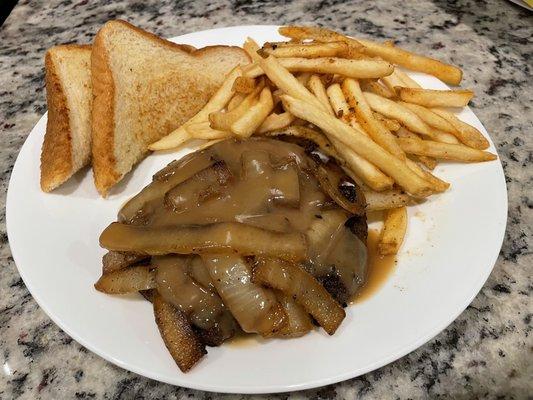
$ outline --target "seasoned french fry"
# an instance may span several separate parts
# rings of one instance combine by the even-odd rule
[[[190,124],[186,128],[187,132],[190,134],[191,138],[200,139],[212,140],[217,139],[221,139],[226,138],[232,136],[231,132],[219,130],[211,128],[210,123],[208,121]]]
[[[281,132],[270,132],[266,135],[273,136],[284,134],[295,136],[311,140],[318,145],[325,154],[336,159],[347,171],[348,175],[358,182],[361,181],[373,190],[380,191],[392,188],[394,181],[383,173],[378,168],[338,141],[333,138],[331,142],[321,133],[313,129],[301,126],[291,126]]]
[[[249,110],[257,101],[257,97],[264,87],[264,81],[261,81],[250,94],[248,94],[240,104],[231,111],[226,112],[220,111],[209,114],[209,121],[212,128],[218,130],[231,132],[231,126]]]
[[[393,66],[387,62],[379,60],[357,60],[331,57],[329,58],[317,58],[313,59],[299,58],[281,58],[277,61],[290,72],[305,72],[329,74],[337,74],[348,77],[355,78],[377,78],[386,76],[393,71]],[[246,76],[257,78],[263,71],[255,69],[251,71],[247,71]]]
[[[449,188],[450,184],[438,178],[429,172],[420,167],[417,163],[408,158],[407,157],[406,162],[409,168],[419,176],[424,179],[428,181],[433,186],[433,190],[438,193],[446,191]]]
[[[387,98],[393,98],[396,96],[395,92],[390,90],[387,86],[383,85],[377,81],[371,80],[360,80],[360,86],[363,91],[367,92],[371,92],[377,95]]]
[[[207,121],[210,113],[216,112],[222,110],[230,100],[234,93],[232,89],[234,81],[240,76],[242,76],[242,69],[239,67],[235,67],[227,76],[221,86],[201,110],[184,124],[160,140],[149,145],[149,150],[166,150],[178,147],[191,138],[186,129],[186,125],[193,123]]]
[[[248,36],[243,45],[243,48],[248,55],[254,63],[259,63],[257,62],[261,60],[262,57],[257,53],[260,49],[259,45],[251,38],[249,37]]]
[[[319,127],[331,138],[350,148],[359,155],[371,162],[382,171],[391,177],[408,192],[414,195],[423,197],[431,194],[431,187],[427,181],[421,178],[410,170],[404,162],[389,153],[363,134],[317,107],[285,94],[282,98],[285,108],[297,117],[312,123]]]
[[[244,99],[247,96],[241,93],[236,93],[229,102],[227,106],[227,111],[231,111],[235,109]]]
[[[350,108],[345,98],[339,83],[334,83],[328,87],[326,91],[328,98],[336,116],[347,123],[351,126],[361,131],[366,135],[368,135],[366,132],[357,121],[355,114],[355,110]]]
[[[436,77],[449,84],[457,85],[461,82],[462,76],[462,72],[459,68],[428,57],[422,56],[397,47],[358,38],[354,39],[324,28],[318,28],[295,26],[286,26],[279,28],[279,33],[284,36],[299,40],[312,39],[323,42],[343,40],[356,46],[363,46],[361,51],[372,56],[378,56],[391,63],[396,64],[411,70],[427,73]]]
[[[416,203],[414,198],[405,193],[401,191],[396,189],[378,192],[376,191],[364,189],[364,193],[367,204],[366,211],[377,211],[386,210],[399,207],[411,205]]]
[[[387,118],[380,114],[381,113],[373,112],[373,114],[374,118],[381,122],[389,131],[393,131],[394,132],[400,129],[401,127],[400,123],[396,120]]]
[[[475,149],[483,150],[489,147],[489,142],[476,128],[462,121],[454,115],[454,114],[444,110],[436,108],[432,108],[431,111],[432,111],[448,121],[456,129],[452,133],[464,144]]]
[[[400,101],[398,103],[412,111],[414,113],[423,121],[428,125],[441,131],[447,132],[452,134],[455,132],[455,128],[448,121],[429,109],[419,105]]]
[[[344,41],[353,47],[353,50],[356,50],[361,53],[364,47],[356,40],[325,28],[315,27],[289,26],[279,27],[279,33],[283,36],[288,37],[294,40],[301,40],[312,39],[322,43]]]
[[[266,87],[262,89],[258,102],[251,107],[244,115],[231,125],[231,131],[238,136],[245,138],[251,136],[263,122],[271,112],[274,106],[270,89]]]
[[[406,207],[400,207],[387,210],[386,215],[378,244],[378,252],[382,255],[397,254],[400,247],[403,242],[407,228],[407,211]]]
[[[497,158],[494,154],[465,146],[461,144],[451,144],[425,140],[419,140],[407,138],[398,138],[398,142],[404,151],[410,154],[423,155],[440,159],[452,160],[468,162],[474,162],[491,161]]]
[[[241,76],[236,79],[233,85],[233,86],[232,90],[237,93],[242,94],[247,94],[252,93],[256,86],[256,82],[254,78],[247,77],[243,76]]]
[[[285,68],[283,67],[275,57],[269,56],[268,58],[260,61],[260,67],[271,81],[280,89],[289,95],[313,105],[320,109],[327,111],[320,101],[303,85]]]
[[[414,113],[407,108],[391,100],[381,97],[369,92],[365,92],[364,97],[371,109],[390,118],[395,119],[406,126],[406,127],[414,132],[418,133],[431,138],[435,137],[430,128]]]
[[[403,86],[403,82],[394,71],[391,75],[384,77],[381,78],[381,80],[385,85],[394,95],[396,97],[398,94],[396,90],[396,87],[401,86]]]
[[[438,142],[454,144],[459,144],[460,142],[457,138],[457,137],[449,133],[434,129],[433,132],[434,136],[434,140]]]
[[[437,163],[437,162],[434,158],[426,156],[422,156],[410,155],[410,158],[416,161],[417,161],[426,167],[427,169],[432,170],[436,167]]]
[[[288,112],[284,112],[279,114],[273,113],[268,116],[259,127],[256,132],[260,134],[268,132],[282,129],[288,127],[295,119],[293,115]]]
[[[296,79],[304,86],[307,86],[309,80],[312,74],[309,72],[301,72],[296,75]]]
[[[407,74],[404,72],[399,68],[395,68],[395,74],[403,83],[404,84],[399,86],[401,86],[413,88],[420,88],[421,86]]]
[[[467,105],[474,95],[473,91],[469,90],[456,89],[452,90],[438,90],[418,88],[395,87],[396,92],[403,101],[428,107],[462,107]]]
[[[272,55],[279,58],[288,58],[292,57],[305,58],[332,57],[344,54],[348,51],[348,44],[342,41],[336,42],[301,44],[277,45],[273,45],[270,47],[264,47],[259,50],[259,54],[263,56]]]
[[[335,115],[330,103],[328,97],[326,90],[322,81],[318,75],[312,75],[308,82],[308,86],[310,90],[324,106],[330,114]]]
[[[378,144],[391,154],[400,159],[405,159],[405,155],[396,142],[396,140],[392,134],[385,127],[381,122],[375,119],[368,103],[359,86],[358,82],[352,79],[346,79],[343,84],[342,87],[343,92],[350,106],[354,108],[359,122],[371,138]]]

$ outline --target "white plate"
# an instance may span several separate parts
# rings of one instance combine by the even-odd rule
[[[150,304],[139,296],[122,297],[105,295],[96,291],[92,285],[100,277],[102,249],[98,245],[99,234],[115,217],[122,204],[150,181],[152,174],[185,152],[152,155],[135,168],[109,199],[100,199],[94,187],[90,171],[82,172],[53,194],[45,194],[39,190],[39,157],[46,124],[45,114],[34,128],[20,151],[11,177],[7,199],[7,226],[12,253],[23,280],[37,302],[55,323],[82,345],[114,364],[147,377],[176,385],[217,392],[257,393],[292,391],[325,385],[357,376],[378,368],[412,351],[436,335],[455,319],[473,299],[489,275],[497,257],[505,230],[507,206],[506,186],[500,161],[469,165],[448,163],[437,166],[436,173],[453,184],[449,191],[411,209],[407,238],[396,269],[379,292],[366,301],[348,308],[347,317],[336,334],[329,338],[320,330],[296,340],[270,340],[247,346],[225,346],[209,349],[209,354],[188,374],[181,373],[169,355],[158,333]],[[261,41],[280,39],[274,26],[247,26],[204,31],[173,38],[177,42],[200,46],[218,44],[240,45],[248,34]],[[428,88],[446,88],[438,79],[413,73],[414,78]],[[470,110],[466,109],[459,116],[485,133],[485,129]]]

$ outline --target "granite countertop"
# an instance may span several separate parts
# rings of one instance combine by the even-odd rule
[[[44,49],[59,43],[88,43],[106,19],[122,18],[165,37],[216,27],[249,24],[317,23],[349,33],[396,40],[400,44],[461,66],[464,71],[464,87],[475,87],[477,95],[471,106],[495,141],[505,170],[509,197],[508,229],[498,261],[488,281],[470,306],[444,331],[424,346],[390,365],[360,377],[323,388],[285,395],[265,396],[269,399],[416,398],[479,398],[516,399],[529,398],[533,394],[532,283],[531,274],[533,262],[530,245],[532,219],[533,111],[532,62],[533,14],[504,0],[391,2],[383,0],[369,2],[336,0],[280,2],[264,0],[240,1],[213,0],[204,2],[75,0],[31,1],[19,2],[0,30],[0,128],[2,140],[0,148],[0,204],[4,210],[9,177],[18,152],[30,130],[46,110],[43,74]],[[218,396],[159,383],[120,369],[83,348],[57,327],[36,304],[18,274],[9,248],[3,211],[0,222],[0,364],[0,399],[69,398],[213,398]],[[226,395],[227,399],[246,397]]]

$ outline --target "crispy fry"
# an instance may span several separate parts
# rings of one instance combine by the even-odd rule
[[[451,144],[425,140],[418,140],[407,138],[398,138],[398,141],[403,150],[407,153],[412,154],[429,156],[434,158],[469,162],[474,162],[491,161],[497,158],[494,154],[465,146],[461,144]]]
[[[343,41],[349,44],[352,48],[352,52],[355,51],[362,53],[363,47],[358,41],[333,31],[325,28],[315,27],[289,26],[279,27],[279,33],[283,36],[288,37],[294,40],[299,40],[312,39],[322,43]]]
[[[423,56],[407,51],[397,47],[362,39],[354,39],[324,28],[316,28],[296,26],[287,26],[279,28],[279,33],[284,36],[299,40],[312,39],[324,42],[345,40],[345,41],[359,47],[363,46],[361,51],[372,56],[378,56],[389,62],[396,64],[411,70],[427,73],[435,76],[445,82],[454,85],[458,85],[462,78],[462,71],[457,67]]]
[[[271,112],[274,106],[270,89],[266,87],[262,89],[258,102],[254,105],[241,117],[231,125],[231,131],[238,136],[245,138],[251,136],[263,122]]]
[[[381,78],[381,80],[389,90],[390,91],[394,94],[395,98],[398,94],[396,90],[396,87],[401,86],[403,86],[403,82],[394,71],[391,75],[384,77]]]
[[[364,97],[371,109],[390,118],[398,120],[401,123],[414,132],[422,134],[425,136],[433,138],[434,137],[433,133],[427,125],[414,113],[407,108],[391,100],[381,97],[369,92],[365,92]]]
[[[328,96],[328,98],[336,116],[347,123],[351,126],[361,131],[366,135],[368,135],[366,132],[357,121],[355,114],[355,110],[350,108],[341,89],[340,84],[334,83],[328,87],[326,91]]]
[[[383,97],[388,98],[394,98],[396,95],[394,91],[390,90],[387,86],[383,85],[377,81],[371,80],[360,80],[360,86],[362,90],[366,92],[370,92]]]
[[[149,145],[149,150],[168,150],[179,146],[191,138],[190,136],[185,128],[189,124],[199,122],[207,121],[210,113],[216,112],[222,110],[230,100],[234,93],[232,89],[234,81],[240,76],[242,75],[242,69],[239,67],[235,67],[227,76],[222,85],[215,93],[203,108],[194,116],[181,126],[160,140]]]
[[[397,144],[393,135],[385,127],[381,122],[375,119],[369,105],[360,89],[358,82],[352,79],[346,79],[343,84],[342,87],[343,92],[350,106],[354,108],[359,122],[361,125],[372,139],[390,153],[400,159],[405,159],[405,155],[404,153]]]
[[[248,36],[243,45],[243,48],[248,55],[254,63],[258,63],[261,59],[261,56],[257,53],[260,49],[259,45],[251,38],[249,37]]]
[[[432,185],[434,192],[440,193],[445,191],[449,188],[450,184],[434,176],[434,175],[420,167],[417,163],[408,158],[407,157],[406,162],[409,168],[419,176],[428,181]]]
[[[373,115],[375,119],[376,119],[384,125],[389,130],[394,132],[400,129],[401,127],[400,123],[396,120],[387,118],[379,113],[373,111]]]
[[[407,211],[406,207],[396,208],[387,210],[385,219],[378,244],[378,250],[381,255],[397,254],[398,251],[404,239],[407,228]]]
[[[258,53],[264,57],[271,55],[280,58],[288,58],[292,57],[305,58],[332,57],[345,54],[348,50],[348,44],[342,41],[337,42],[301,44],[287,44],[283,45],[281,44],[271,45],[271,47],[263,47]]]
[[[296,79],[304,86],[307,86],[309,80],[312,74],[309,72],[301,72],[296,75]]]
[[[322,104],[327,110],[331,115],[335,115],[328,98],[325,87],[322,81],[318,75],[312,75],[308,82],[308,86],[310,90]]]
[[[312,123],[319,127],[330,137],[350,148],[361,156],[374,164],[374,165],[394,179],[398,184],[414,195],[423,197],[431,194],[431,188],[429,183],[419,177],[408,168],[406,164],[386,151],[362,133],[349,126],[343,122],[331,116],[317,107],[285,94],[282,98],[285,108],[297,117]]]
[[[291,135],[311,140],[318,145],[321,150],[327,155],[334,158],[347,170],[347,174],[355,180],[364,182],[368,186],[374,190],[379,191],[390,189],[394,182],[391,178],[387,176],[372,164],[338,141],[333,138],[331,143],[323,134],[315,130],[301,126],[292,126],[281,132],[271,132],[268,136],[284,134]]]
[[[319,100],[286,69],[281,65],[275,57],[270,56],[266,59],[260,61],[260,66],[271,81],[280,89],[291,96],[309,103],[325,111],[327,111]]]
[[[268,116],[258,128],[256,132],[260,134],[272,131],[283,129],[289,126],[295,119],[293,115],[288,112],[284,112],[279,114],[273,113]]]
[[[412,111],[414,113],[423,121],[428,125],[441,131],[447,132],[452,134],[455,132],[455,128],[448,121],[431,110],[422,106],[415,104],[399,101],[398,103]]]
[[[483,134],[474,127],[462,121],[454,115],[454,114],[444,110],[436,108],[432,108],[431,111],[432,111],[448,121],[455,128],[455,132],[449,132],[453,134],[464,144],[475,149],[483,150],[489,147],[490,144]]]
[[[254,78],[247,77],[243,76],[239,76],[235,81],[232,88],[233,91],[240,94],[247,94],[252,93],[256,86],[256,82]]]
[[[434,136],[434,140],[438,142],[454,144],[459,144],[460,142],[457,138],[457,137],[449,133],[435,129],[433,130]]]
[[[300,58],[282,58],[278,59],[279,64],[291,72],[305,72],[329,74],[338,74],[344,76],[355,78],[377,78],[389,75],[393,70],[393,66],[386,61],[376,60],[358,60],[331,57],[327,58],[316,58],[312,59]],[[255,78],[263,73],[260,68],[255,68],[246,71],[246,76]]]
[[[192,138],[199,139],[204,139],[209,140],[226,138],[231,136],[231,132],[227,131],[218,130],[211,128],[210,124],[208,121],[190,124],[186,128],[187,131]]]
[[[244,99],[247,96],[241,93],[236,93],[229,102],[227,106],[227,111],[231,111],[235,109]]]
[[[220,111],[209,114],[209,121],[212,128],[223,131],[231,131],[231,126],[247,112],[257,101],[257,97],[264,87],[264,81],[261,81],[250,94],[248,94],[242,102],[234,109],[228,112],[224,112]]]
[[[462,79],[462,71],[457,67],[439,61],[431,58],[416,54],[400,48],[387,46],[373,41],[361,39],[356,40],[365,47],[363,52],[373,56],[378,56],[389,62],[399,65],[408,69],[429,74],[434,76],[449,84],[455,85],[459,85]]]
[[[404,72],[399,68],[395,68],[395,74],[403,83],[404,84],[399,86],[401,86],[413,88],[420,88],[421,86],[407,74]]]
[[[364,190],[364,193],[367,204],[367,211],[377,211],[400,207],[415,204],[415,199],[404,192],[396,189],[391,190],[379,192],[371,190]]]
[[[172,357],[182,372],[186,372],[192,368],[206,353],[205,347],[199,340],[188,322],[185,314],[164,300],[161,295],[156,293],[153,299],[154,314],[157,325],[164,343]]]
[[[426,156],[422,156],[410,155],[410,158],[416,161],[417,161],[426,167],[427,169],[432,170],[436,167],[437,163],[437,162],[434,158]]]
[[[469,90],[453,89],[455,90],[438,90],[418,88],[395,87],[396,92],[403,101],[420,105],[427,107],[462,107],[467,105],[474,95],[473,91]]]
[[[119,294],[134,293],[140,290],[146,290],[156,288],[155,275],[148,265],[134,266],[110,272],[101,276],[94,286],[100,292],[111,294]]]

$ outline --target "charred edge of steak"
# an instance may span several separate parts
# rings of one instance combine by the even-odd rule
[[[349,297],[347,289],[337,273],[334,271],[328,274],[317,278],[317,279],[322,285],[331,295],[343,308],[347,307],[347,302],[349,301]]]

